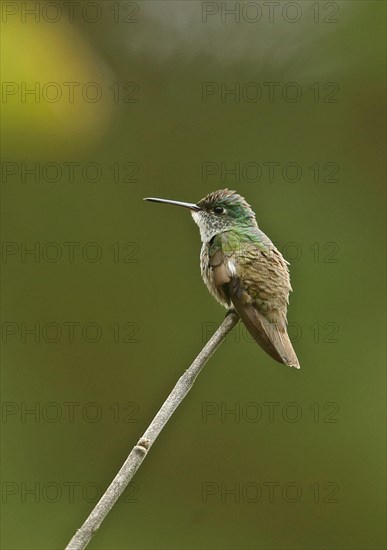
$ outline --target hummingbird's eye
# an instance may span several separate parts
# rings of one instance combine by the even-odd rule
[[[214,213],[219,215],[223,213],[224,211],[223,207],[219,206],[217,206],[213,208],[213,211]]]

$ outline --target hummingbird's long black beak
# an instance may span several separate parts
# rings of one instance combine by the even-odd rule
[[[184,207],[194,211],[200,211],[201,209],[196,204],[166,199],[149,197],[151,198],[145,198],[142,200],[161,203]]]

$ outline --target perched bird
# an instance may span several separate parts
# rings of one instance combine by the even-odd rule
[[[287,332],[287,310],[289,294],[291,290],[288,263],[266,235],[258,227],[254,212],[244,198],[232,190],[224,189],[210,193],[196,204],[157,198],[148,198],[144,200],[180,206],[190,209],[192,216],[200,231],[202,246],[200,258],[201,272],[204,282],[215,299],[230,311],[235,310],[256,342],[275,360],[286,365],[299,369],[300,365]]]

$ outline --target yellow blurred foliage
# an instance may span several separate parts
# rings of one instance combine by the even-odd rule
[[[39,23],[8,22],[3,26],[2,39],[2,103],[3,133],[8,136],[4,146],[8,149],[17,143],[19,152],[24,149],[27,156],[43,149],[46,141],[48,149],[55,142],[55,153],[60,155],[57,145],[75,146],[77,150],[87,149],[98,142],[112,117],[113,104],[113,92],[108,88],[113,84],[114,80],[111,70],[98,57],[74,26],[64,23]]]

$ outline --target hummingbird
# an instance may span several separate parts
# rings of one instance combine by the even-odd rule
[[[152,197],[143,200],[184,207],[190,210],[193,219],[199,228],[202,244],[200,256],[201,275],[209,291],[219,303],[227,308],[228,312],[236,312],[255,341],[274,359],[280,363],[299,369],[299,362],[287,332],[287,309],[291,288],[288,263],[271,241],[259,228],[252,208],[242,196],[232,190],[223,189],[209,193],[197,203],[191,203]]]

